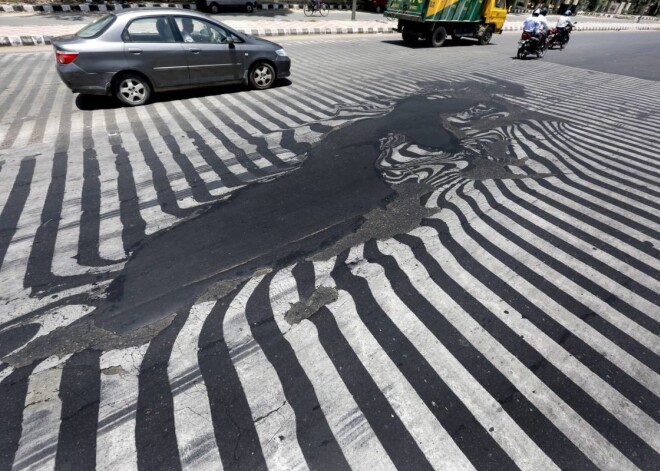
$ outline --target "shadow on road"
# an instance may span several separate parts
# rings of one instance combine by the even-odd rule
[[[479,45],[476,40],[468,39],[462,39],[457,41],[452,39],[448,39],[441,47],[442,48],[470,47]],[[404,43],[404,41],[400,39],[396,40],[385,40],[381,42],[383,43],[393,45],[406,47],[411,49],[426,48],[432,48],[423,40],[418,40],[417,43],[409,45]]]
[[[159,103],[205,97],[236,93],[245,91],[260,92],[257,90],[251,90],[246,86],[241,83],[236,85],[230,85],[200,88],[154,93],[148,103]],[[125,106],[120,101],[113,97],[108,96],[88,95],[79,94],[75,99],[75,103],[78,109],[85,111],[115,109],[121,108]],[[282,79],[277,82],[273,88],[287,87],[293,83],[287,79]]]

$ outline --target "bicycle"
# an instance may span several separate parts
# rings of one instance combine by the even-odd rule
[[[305,16],[312,16],[317,10],[321,16],[326,17],[329,13],[329,7],[326,3],[322,3],[319,8],[316,3],[308,3],[303,7],[303,12]]]

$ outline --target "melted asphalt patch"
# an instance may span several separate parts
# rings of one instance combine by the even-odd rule
[[[248,276],[260,267],[277,267],[326,248],[359,228],[363,223],[365,215],[394,198],[396,193],[381,177],[374,165],[379,155],[379,139],[393,130],[404,134],[421,145],[451,152],[459,150],[459,139],[443,128],[441,115],[463,109],[470,104],[469,100],[459,99],[430,102],[422,94],[399,101],[390,112],[378,118],[362,120],[332,132],[311,150],[302,168],[274,181],[249,187],[227,202],[219,203],[201,215],[153,237],[132,255],[120,276],[110,285],[108,302],[95,313],[98,326],[116,333],[129,332],[170,314],[193,301],[206,288],[221,277],[228,280]]]

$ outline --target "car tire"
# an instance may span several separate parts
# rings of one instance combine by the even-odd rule
[[[210,5],[210,13],[214,14],[218,14],[220,10],[219,5],[215,2]]]
[[[493,30],[491,26],[487,26],[481,36],[479,36],[478,41],[480,45],[485,45],[489,44],[492,38],[493,32]]]
[[[249,77],[249,82],[252,88],[259,90],[264,90],[273,86],[276,80],[276,75],[275,68],[270,63],[261,61],[256,63],[250,68]]]
[[[249,13],[253,13],[255,9],[253,4],[251,3],[246,3],[245,8],[246,12]]]
[[[402,33],[402,38],[405,45],[409,46],[413,46],[418,43],[418,39],[419,39],[417,35],[409,33]]]
[[[444,43],[447,37],[446,31],[444,27],[440,26],[435,29],[432,33],[428,41],[432,47],[441,47]]]
[[[151,96],[151,87],[147,79],[141,75],[133,73],[119,75],[115,81],[114,92],[115,97],[124,104],[131,106],[139,106],[147,103]]]

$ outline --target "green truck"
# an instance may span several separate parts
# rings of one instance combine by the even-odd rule
[[[488,44],[494,33],[501,33],[506,16],[506,9],[505,0],[388,0],[386,16],[399,19],[397,31],[401,32],[405,43],[411,45],[416,43],[420,38],[426,40],[432,47],[438,47],[442,45],[449,35],[456,40],[465,37],[477,38],[480,44]]]

